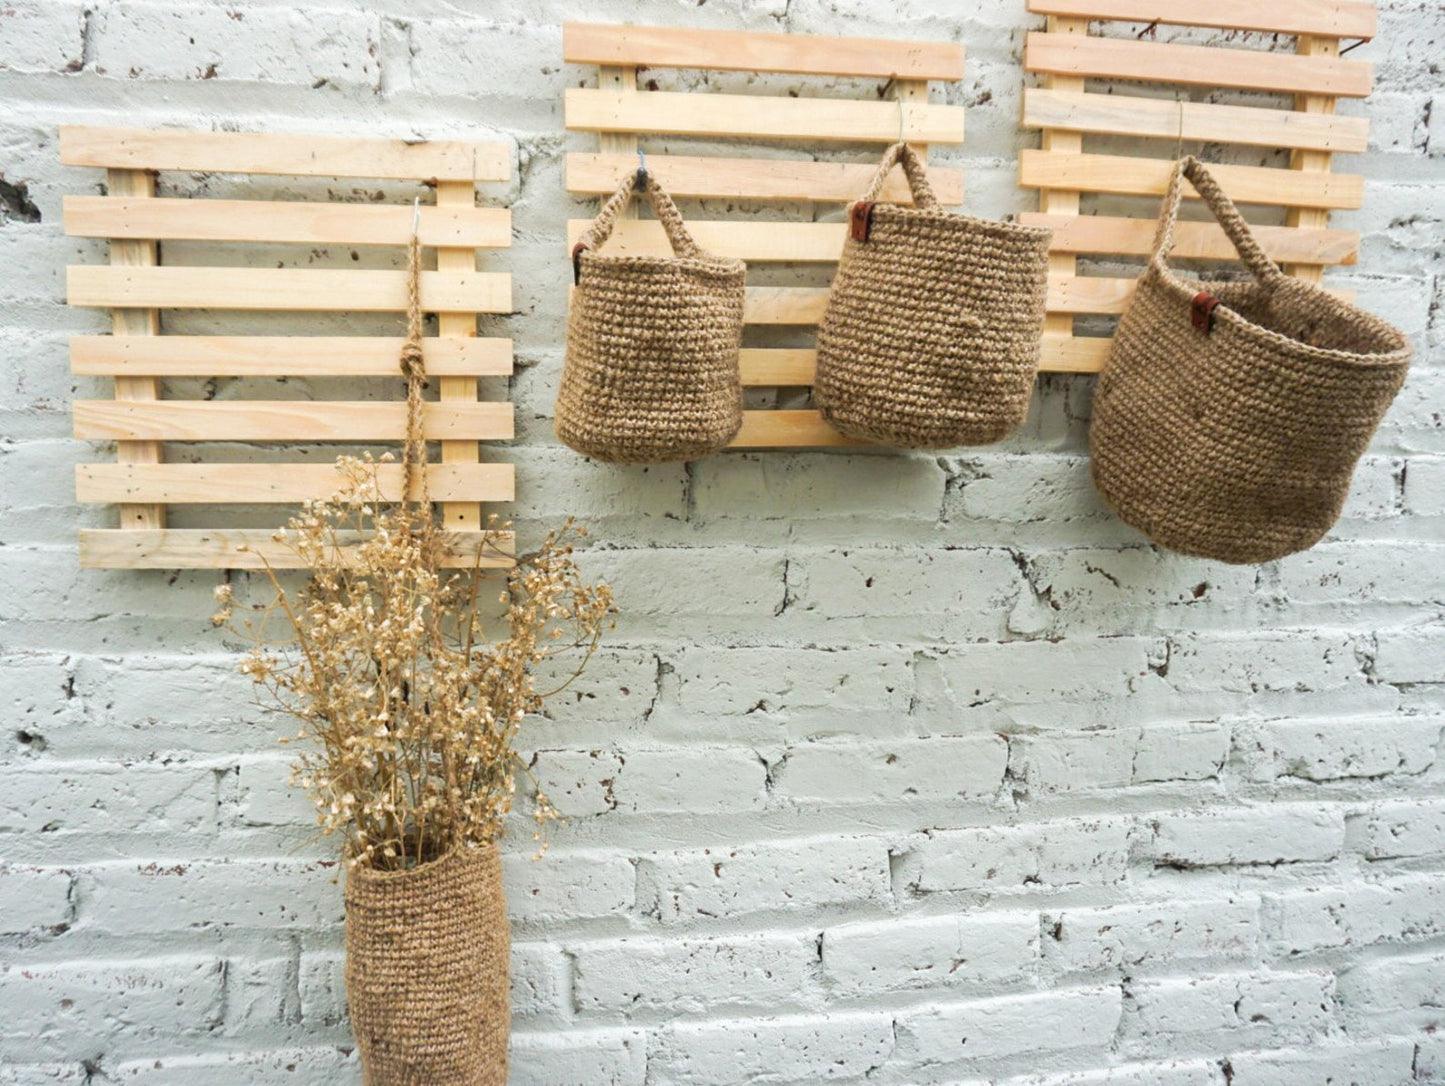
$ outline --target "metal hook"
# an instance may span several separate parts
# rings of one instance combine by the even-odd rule
[[[634,190],[638,192],[645,192],[648,186],[648,173],[646,165],[645,153],[640,148],[637,152],[639,163],[634,179]]]

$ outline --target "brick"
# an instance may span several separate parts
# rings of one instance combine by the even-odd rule
[[[1025,1050],[1033,1054],[1083,1048],[1102,1048],[1110,1045],[1122,1013],[1122,994],[1116,986],[1059,990],[964,1003],[935,1005],[927,1009],[904,1012],[897,1019],[900,1053],[917,1065],[952,1064],[1009,1056]],[[1048,1029],[1040,1029],[1041,1023],[1048,1023]]]
[[[573,1000],[580,1013],[621,1013],[639,1010],[665,1010],[670,1015],[702,1012],[717,1007],[780,1008],[807,998],[818,957],[815,935],[766,934],[697,939],[626,938],[601,942],[569,943],[567,950],[574,962]]]
[[[525,925],[546,925],[565,920],[576,920],[617,915],[631,909],[635,899],[636,872],[632,862],[624,853],[550,850],[540,859],[532,859],[532,853],[503,855],[503,867],[509,915],[514,923]]]
[[[822,943],[822,974],[834,997],[848,997],[890,990],[982,985],[1015,982],[1031,973],[1038,957],[1039,924],[1035,912],[929,917],[842,925],[824,929]]]
[[[1233,1037],[1232,1044],[1247,1038],[1272,1041],[1307,1040],[1334,1027],[1333,1004],[1336,980],[1331,973],[1310,971],[1295,973],[1229,974],[1136,981],[1128,986],[1134,1010],[1126,1018],[1125,1034],[1136,1044],[1147,1044],[1152,1038],[1179,1039],[1177,1043],[1190,1044],[1192,1034],[1207,1036],[1213,1045],[1222,1037]]]
[[[831,1012],[824,1014],[770,1016],[763,1018],[674,1023],[659,1035],[657,1051],[649,1054],[649,1067],[661,1080],[683,1086],[711,1086],[722,1073],[734,1081],[779,1082],[857,1081],[887,1062],[894,1045],[892,1016],[876,1012]]]
[[[299,786],[290,785],[291,761],[282,757],[245,758],[240,764],[238,778],[241,792],[239,818],[247,826],[303,826],[314,824],[317,813],[313,802],[306,790]]]
[[[579,456],[569,449],[519,448],[509,451],[508,459],[517,463],[517,499],[510,507],[514,519],[557,523],[570,515],[600,537],[611,536],[614,526],[635,534],[658,530],[667,523],[681,523],[687,516],[688,473],[683,464],[632,466],[600,464]]]
[[[997,891],[1120,881],[1126,875],[1131,822],[1128,818],[1096,819],[1071,818],[1024,825],[931,831],[913,850],[920,866],[916,888],[923,892],[970,890]]]
[[[534,772],[546,793],[566,817],[584,817],[612,812],[683,813],[715,813],[761,809],[766,796],[767,767],[752,749],[716,747],[681,747],[659,750],[538,751]]]
[[[1008,761],[1008,743],[999,735],[903,739],[888,743],[817,742],[789,748],[774,771],[774,794],[801,804],[891,803],[901,801],[936,802],[987,801],[1002,784]]]
[[[1289,603],[1290,613],[1304,617],[1327,611],[1332,622],[1351,623],[1378,615],[1413,614],[1422,603],[1440,603],[1445,591],[1431,572],[1441,567],[1442,546],[1431,543],[1392,542],[1384,548],[1373,542],[1326,543],[1278,562],[1279,590]]]
[[[540,664],[536,682],[539,690],[550,691],[567,684],[565,689],[545,700],[541,714],[527,717],[518,742],[537,747],[610,746],[622,731],[641,727],[650,717],[659,695],[661,659],[652,652],[600,649],[591,656],[581,674],[571,678],[578,661],[560,656]]]
[[[1278,953],[1296,955],[1337,948],[1365,946],[1383,942],[1408,942],[1445,933],[1445,880],[1432,874],[1338,887],[1303,889],[1264,896],[1270,918],[1270,934]]]
[[[1310,805],[1274,803],[1246,809],[1219,809],[1152,816],[1150,822],[1154,833],[1149,852],[1157,864],[1181,867],[1200,867],[1245,864],[1270,864],[1331,860],[1339,854],[1344,844],[1344,818],[1341,810]]]
[[[552,58],[561,55],[560,27],[544,19],[533,25],[474,19],[417,19],[411,23],[409,38],[411,88],[418,93],[433,97],[482,92],[492,95],[515,96],[529,95],[551,70]],[[484,73],[475,71],[480,42],[486,42],[487,67]]]
[[[289,957],[263,957],[237,956],[226,962],[224,1028],[228,1035],[246,1035],[275,1029],[294,1019],[299,1009],[299,1000],[293,990],[294,977],[293,960]]]
[[[1443,725],[1439,719],[1398,718],[1379,720],[1278,720],[1251,725],[1241,737],[1241,745],[1251,760],[1250,777],[1256,780],[1292,778],[1315,782],[1381,777],[1397,774],[1419,774],[1433,765]]]
[[[1374,668],[1376,676],[1386,682],[1396,684],[1445,683],[1445,628],[1425,627],[1416,629],[1383,631],[1377,635]]]
[[[1416,456],[1410,459],[1404,485],[1404,508],[1411,515],[1426,517],[1445,516],[1445,458]]]
[[[0,1066],[0,1086],[86,1086],[91,1074],[82,1063],[29,1063],[23,1064],[16,1062]]]
[[[1445,802],[1428,800],[1422,802],[1406,801],[1375,804],[1363,811],[1350,816],[1347,825],[1350,843],[1369,860],[1385,860],[1445,853]]]
[[[942,506],[947,475],[936,458],[919,456],[839,455],[835,453],[766,453],[714,457],[699,461],[694,469],[695,515],[705,521],[734,518],[749,520],[845,518],[855,526],[859,520],[919,519],[936,520]]]
[[[1344,1018],[1352,1027],[1365,1026],[1360,1032],[1386,1032],[1394,1034],[1413,1032],[1436,1033],[1445,1023],[1445,954],[1436,954],[1365,961],[1342,971],[1339,978],[1339,1000]]]
[[[843,837],[660,853],[643,858],[640,873],[639,905],[666,922],[687,922],[776,910],[797,911],[835,904],[887,903],[891,897],[887,846],[880,840],[863,837]]]
[[[1046,911],[1043,917],[1043,956],[1046,963],[1062,971],[1129,969],[1158,962],[1207,960],[1213,962],[1245,960],[1252,957],[1260,937],[1260,901],[1251,895],[1241,895],[1222,899],[1177,901]]]
[[[1413,1070],[1414,1046],[1409,1039],[1387,1039],[1346,1044],[1315,1044],[1306,1049],[1231,1053],[1227,1057],[1232,1076],[1232,1086],[1318,1086],[1321,1082],[1334,1086],[1405,1086],[1416,1081]]]
[[[1368,639],[1343,632],[1324,631],[1298,634],[1273,632],[1243,636],[1180,636],[1172,639],[1167,662],[1167,682],[1182,703],[1198,711],[1226,714],[1280,717],[1305,715],[1336,715],[1394,709],[1399,701],[1396,693],[1373,682],[1369,673],[1371,646]]]
[[[517,1086],[644,1086],[647,1069],[647,1036],[641,1029],[584,1029],[570,1028],[564,1034],[513,1032],[511,1040],[510,1084]]]
[[[332,1045],[312,1047],[164,1057],[127,1060],[115,1066],[110,1073],[117,1081],[145,1086],[192,1086],[200,1082],[244,1082],[252,1086],[293,1086],[298,1082],[344,1082],[360,1077],[359,1059],[354,1048]]]
[[[338,1025],[347,1021],[347,1006],[345,986],[345,959],[343,953],[330,951],[308,952],[301,953],[298,974],[298,993],[302,1020],[312,1028]]]
[[[5,42],[5,49],[0,55],[0,69],[27,72],[57,72],[78,70],[82,62],[84,14],[79,3],[60,3],[48,0],[13,0],[0,10],[0,36]]]
[[[57,927],[68,924],[72,918],[72,877],[69,871],[52,868],[30,867],[6,864],[0,866],[0,934],[22,934],[36,929]]]
[[[565,954],[555,945],[539,943],[513,943],[511,949],[510,975],[511,989],[511,1012],[514,1020],[544,1018],[563,1023],[572,1010],[570,987],[571,981],[571,967]]]
[[[1009,737],[1012,775],[1026,782],[1031,790],[1050,793],[1121,787],[1159,782],[1208,780],[1218,776],[1229,751],[1230,733],[1226,725],[1192,723],[1144,728],[1128,728],[1024,734]]]
[[[216,773],[211,766],[182,764],[163,766],[81,763],[27,768],[22,771],[0,771],[0,831],[16,833],[134,833],[157,834],[176,832],[198,834],[213,833],[216,816]]]
[[[1124,1064],[1104,1069],[1018,1077],[992,1081],[989,1086],[1094,1086],[1224,1086],[1218,1060],[1188,1059]],[[974,1086],[970,1083],[960,1086]]]

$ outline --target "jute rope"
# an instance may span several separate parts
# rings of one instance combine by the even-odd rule
[[[418,501],[427,521],[431,520],[425,432],[423,393],[427,385],[423,346],[424,317],[420,296],[421,268],[421,249],[418,231],[413,230],[408,247],[407,304],[407,323],[406,338],[400,354],[400,368],[406,383],[406,428],[403,455],[403,502]]]

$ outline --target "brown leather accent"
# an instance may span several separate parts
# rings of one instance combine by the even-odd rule
[[[1214,311],[1221,302],[1218,298],[1207,292],[1200,292],[1192,299],[1191,312],[1191,322],[1194,328],[1206,334],[1211,333],[1214,323]]]
[[[571,255],[574,273],[574,285],[580,284],[580,278],[581,264],[580,262],[581,254],[589,248],[583,243],[579,242],[573,247]]]
[[[875,201],[860,201],[853,204],[850,209],[850,232],[853,239],[859,241],[867,241],[869,237],[873,212]]]

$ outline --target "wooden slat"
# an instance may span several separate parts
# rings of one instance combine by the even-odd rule
[[[1331,168],[1332,158],[1331,153],[1315,150],[1295,150],[1291,157],[1292,172],[1299,176],[1309,175],[1320,176],[1327,175]],[[1339,56],[1339,39],[1308,36],[1300,38],[1296,46],[1303,57],[1330,58]],[[1307,115],[1329,115],[1335,113],[1336,103],[1334,96],[1308,95],[1296,96],[1295,104],[1297,110]],[[1315,228],[1323,226],[1328,222],[1328,212],[1316,209],[1291,208],[1287,213],[1286,221],[1289,226],[1300,228]],[[1318,283],[1322,281],[1323,269],[1318,263],[1303,262],[1290,265],[1285,269],[1290,273],[1307,281]]]
[[[1081,337],[1072,335],[1046,334],[1041,342],[1040,371],[1047,373],[1098,373],[1103,367],[1113,342],[1112,338],[1092,337]]]
[[[1082,194],[1078,187],[1065,185],[1056,189],[1040,191],[1039,210],[1043,213],[1076,217],[1080,212]],[[1083,136],[1077,131],[1045,127],[1040,136],[1042,151],[1052,154],[1080,154],[1083,149]],[[1086,83],[1081,77],[1067,74],[1050,73],[1043,76],[1044,87],[1052,93],[1082,94]],[[1050,16],[1045,20],[1048,32],[1060,35],[1084,37],[1088,34],[1089,23],[1082,19]],[[1073,314],[1046,312],[1043,328],[1044,335],[1054,338],[1073,336],[1074,320]],[[1072,276],[1077,271],[1077,258],[1072,254],[1052,251],[1049,255],[1049,274],[1056,276]]]
[[[689,220],[687,226],[695,241],[704,249],[718,256],[757,262],[829,262],[838,260],[846,237],[846,225],[840,221],[831,223]],[[671,256],[672,249],[660,224],[653,219],[618,223],[606,244],[605,255],[626,256]],[[568,224],[568,246],[575,244],[591,224],[591,220],[570,220]]]
[[[483,524],[479,501],[467,501],[444,501],[441,507],[442,522],[449,530],[479,530]],[[478,381],[472,377],[447,376],[439,378],[439,399],[444,404],[473,404],[478,398]],[[437,315],[439,336],[463,341],[476,337],[477,325],[475,314],[468,312],[442,312]],[[461,210],[474,208],[476,196],[472,182],[442,182],[438,184],[437,202],[441,207]],[[442,247],[437,250],[438,272],[475,273],[476,255],[472,248]],[[448,465],[475,465],[479,459],[479,447],[475,441],[443,440],[441,444],[442,461]]]
[[[1041,189],[1076,189],[1101,193],[1163,197],[1175,164],[1170,160],[1094,154],[1075,154],[1024,149],[1020,158],[1020,184]],[[1278,168],[1211,164],[1210,171],[1235,202],[1329,209],[1359,208],[1364,197],[1362,176],[1294,172]],[[1187,198],[1198,198],[1191,186],[1185,186]]]
[[[1028,33],[1024,64],[1028,71],[1079,75],[1088,77],[1215,87],[1220,86],[1280,93],[1365,97],[1371,92],[1372,66],[1367,62],[1317,55],[1305,56],[1203,46],[1036,32]]]
[[[77,500],[84,502],[232,503],[291,503],[330,497],[347,481],[334,464],[258,463],[84,464],[76,467]],[[431,499],[439,501],[512,501],[515,493],[513,464],[432,464],[427,467]],[[400,501],[402,494],[402,466],[384,463],[376,468],[383,501]]]
[[[74,265],[67,270],[68,302],[74,306],[182,308],[297,311],[403,311],[406,306],[406,273],[402,271],[372,271],[206,267],[117,268]],[[422,272],[422,305],[429,311],[510,312],[511,289],[509,274],[436,272]]]
[[[678,135],[836,141],[874,141],[891,143],[898,139],[900,123],[899,106],[892,102],[661,92],[626,94],[601,89],[573,88],[566,90],[565,111],[567,128],[608,132],[668,133]],[[906,138],[921,143],[960,143],[964,137],[964,115],[961,106],[909,104],[903,106],[903,128]]]
[[[734,449],[780,447],[818,447],[862,445],[866,443],[844,436],[829,426],[816,410],[753,410],[744,412],[742,427],[730,447]]]
[[[1051,250],[1059,252],[1145,256],[1152,254],[1157,222],[1152,220],[1099,216],[1057,216],[1025,212],[1018,217],[1022,224],[1052,228]],[[1359,235],[1351,231],[1320,229],[1298,229],[1285,226],[1252,226],[1253,235],[1274,261],[1353,265],[1358,261]],[[1182,221],[1176,224],[1173,257],[1194,259],[1235,260],[1238,253],[1221,228],[1212,222]]]
[[[1309,114],[1281,110],[1157,99],[1033,88],[1025,89],[1023,123],[1027,127],[1052,128],[1083,132],[1175,140],[1182,134],[1183,140],[1218,142],[1275,148],[1295,148],[1357,153],[1367,149],[1368,118]]]
[[[745,292],[744,313],[745,323],[759,325],[814,325],[820,322],[830,291],[826,288],[788,287],[748,287]]]
[[[1366,0],[1198,0],[1028,0],[1028,10],[1036,14],[1194,26],[1290,34],[1310,34],[1348,38],[1371,39],[1376,29],[1375,4]]]
[[[746,387],[795,386],[809,386],[813,384],[816,370],[816,350],[809,348],[744,348],[740,353],[740,365],[742,384]]]
[[[68,126],[60,126],[60,157],[64,165],[152,170],[172,170],[217,173],[436,181],[441,180],[502,181],[510,175],[510,149],[500,142],[411,142],[363,137],[358,138]]]
[[[301,569],[305,565],[292,548],[273,539],[273,530],[171,530],[83,530],[80,534],[80,563],[86,568],[136,569],[173,569],[196,568],[231,569]],[[512,566],[515,543],[511,533],[446,533],[450,556],[443,564],[443,568],[460,569],[500,569]],[[341,554],[345,559],[349,550],[344,546]]]
[[[1052,313],[1116,315],[1122,313],[1134,294],[1136,279],[1103,276],[1049,275],[1046,307]]]
[[[170,335],[149,338],[116,336],[77,336],[70,339],[71,371],[77,375],[96,376],[208,377],[329,376],[383,377],[399,375],[399,355],[404,339],[387,337],[195,336]],[[452,339],[429,337],[424,340],[425,366],[431,376],[506,376],[512,372],[512,341],[498,338]]]
[[[404,206],[346,203],[225,200],[217,199],[128,199],[114,197],[66,196],[63,203],[65,232],[73,236],[322,245],[407,245],[412,232],[413,208]],[[421,207],[419,231],[423,246],[505,247],[511,243],[511,215],[505,208]]]
[[[964,76],[964,48],[958,43],[831,37],[754,32],[568,23],[563,26],[563,53],[568,62],[616,66],[685,68],[870,77],[957,80]]]
[[[291,442],[401,440],[405,435],[405,403],[380,402],[278,401],[174,401],[147,403],[82,400],[73,405],[75,437],[96,440],[213,441],[278,441]],[[423,420],[429,439],[507,440],[513,437],[513,410],[510,402],[460,404],[428,403]]]
[[[786,160],[660,155],[647,155],[648,168],[674,197],[719,198],[776,201],[850,202],[857,199],[870,182],[877,165]],[[569,153],[567,157],[567,189],[571,192],[603,195],[614,192],[623,176],[636,168],[636,156],[616,154]],[[955,206],[963,201],[963,172],[957,169],[934,166],[927,173],[940,202]],[[879,198],[887,202],[912,203],[912,196],[902,175],[889,177]]]

